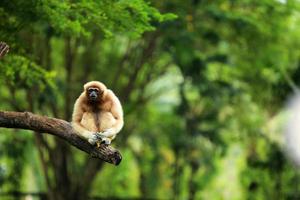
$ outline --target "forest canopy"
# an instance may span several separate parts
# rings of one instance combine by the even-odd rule
[[[0,40],[10,45],[10,52],[0,60],[0,111],[29,111],[36,114],[70,121],[74,103],[86,81],[97,80],[103,82],[119,97],[124,109],[125,126],[111,145],[122,152],[123,162],[117,167],[94,158],[56,137],[46,134],[35,134],[29,130],[0,128],[0,199],[9,199],[13,197],[30,195],[50,199],[85,199],[90,198],[151,199],[300,199],[298,190],[299,172],[285,154],[283,128],[285,117],[285,106],[290,97],[299,92],[300,78],[300,14],[300,2],[296,0],[259,0],[217,1],[195,0],[188,1],[102,0],[97,1],[75,0],[32,0],[28,1],[2,0],[0,4]]]

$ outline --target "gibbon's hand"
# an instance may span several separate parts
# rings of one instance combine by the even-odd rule
[[[103,143],[107,145],[111,144],[111,139],[109,138],[104,137],[102,140],[102,144]]]
[[[102,143],[103,139],[103,136],[100,134],[96,132],[97,133],[93,133],[88,140],[89,143],[93,145],[97,144],[96,143],[96,142],[101,141]]]
[[[104,134],[107,133],[113,133],[111,132],[101,132],[97,133],[97,135],[100,139],[102,144],[103,143],[107,145],[111,144],[111,138],[108,138],[110,137]]]

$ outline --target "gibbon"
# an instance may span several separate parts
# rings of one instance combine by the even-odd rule
[[[92,81],[84,84],[84,90],[78,98],[75,103],[73,111],[72,120],[72,126],[77,132],[79,136],[87,140],[90,144],[99,146],[103,142],[106,144],[110,144],[112,140],[116,137],[117,133],[121,130],[124,124],[123,117],[123,112],[121,104],[119,100],[114,93],[110,90],[102,83],[98,81]]]

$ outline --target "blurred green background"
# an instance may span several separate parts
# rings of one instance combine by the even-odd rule
[[[118,167],[97,160],[53,136],[35,134],[30,131],[0,128],[0,199],[26,198],[59,200],[70,199],[230,199],[300,199],[300,174],[284,154],[282,128],[282,111],[288,97],[297,91],[300,84],[300,0],[187,0],[152,1],[136,0],[68,0],[0,0],[0,40],[10,45],[10,51],[0,62],[0,110],[29,111],[39,114],[70,120],[74,102],[81,92],[83,84],[91,80],[100,80],[116,93],[124,106],[125,126],[111,145],[122,151],[123,159]]]

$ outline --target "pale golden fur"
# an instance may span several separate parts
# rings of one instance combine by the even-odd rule
[[[103,83],[96,81],[92,81],[84,84],[84,90],[75,102],[72,119],[72,124],[74,128],[78,132],[79,136],[88,140],[93,139],[93,136],[96,132],[101,134],[108,140],[108,144],[116,135],[122,128],[124,123],[123,120],[123,112],[121,104],[119,100],[116,96],[111,90],[107,89]],[[87,93],[86,91],[91,87],[95,87],[104,92],[103,93],[102,98],[97,103],[92,105],[88,100]]]

